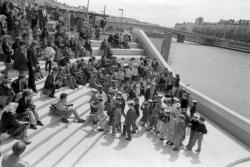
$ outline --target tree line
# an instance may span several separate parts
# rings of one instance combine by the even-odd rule
[[[248,25],[194,25],[191,32],[203,34],[205,35],[212,36],[216,37],[221,38],[243,42],[250,43],[250,26]]]

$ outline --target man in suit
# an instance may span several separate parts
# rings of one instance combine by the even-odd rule
[[[19,118],[22,118],[28,116],[28,119],[30,124],[30,128],[35,130],[37,129],[36,125],[43,126],[43,123],[40,121],[39,116],[35,109],[35,107],[31,102],[31,94],[27,89],[25,92],[24,90],[22,97],[18,102],[18,106],[16,112]]]
[[[38,62],[37,57],[37,53],[36,49],[38,45],[39,44],[35,41],[33,41],[30,47],[27,52],[27,57],[28,61],[27,64],[29,72],[28,87],[34,91],[34,93],[37,93],[37,91],[35,83],[35,79],[36,69]]]
[[[135,122],[136,118],[136,112],[134,108],[134,102],[132,101],[128,101],[130,102],[127,102],[129,109],[126,114],[124,127],[123,128],[123,134],[121,135],[125,136],[127,132],[127,134],[128,138],[127,136],[126,140],[131,141],[131,128],[133,123]]]

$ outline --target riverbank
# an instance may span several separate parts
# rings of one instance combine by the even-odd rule
[[[170,54],[170,65],[175,71],[179,73],[182,78],[183,83],[189,83],[192,87],[240,114],[241,115],[249,119],[250,117],[249,109],[250,107],[250,75],[249,77],[250,69],[250,58],[249,54],[215,47],[206,46],[190,42],[178,43],[173,39]],[[160,51],[162,42],[162,38],[150,38],[158,50]]]

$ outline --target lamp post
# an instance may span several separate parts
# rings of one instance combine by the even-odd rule
[[[89,0],[87,0],[87,23],[89,23]]]
[[[106,13],[106,6],[105,4],[104,9],[103,11],[99,11],[105,15]]]
[[[117,10],[121,11],[121,26],[122,28],[123,18],[123,13],[124,9],[119,9]]]

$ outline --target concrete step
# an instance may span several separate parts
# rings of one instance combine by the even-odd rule
[[[35,165],[33,166],[38,166],[37,164],[41,161],[50,157],[52,152],[56,151],[57,153],[56,149],[65,142],[73,137],[73,135],[78,134],[76,133],[81,133],[82,129],[85,125],[85,124],[74,123],[74,119],[70,119],[71,122],[68,124],[57,122],[53,124],[47,129],[40,133],[32,139],[32,144],[28,149],[23,156],[25,159],[29,160],[30,164]],[[89,111],[89,105],[85,103],[85,104],[81,103],[81,100],[79,100],[75,102],[77,105],[77,110],[81,118],[86,119],[86,115],[88,115]],[[51,119],[55,119],[55,117],[51,117]]]
[[[91,42],[92,47],[100,47],[101,46],[101,42],[103,41],[97,40],[90,40]],[[139,44],[135,42],[130,42],[129,44],[130,48],[140,48],[141,47],[140,44]]]
[[[48,128],[52,125],[60,120],[60,118],[58,117],[52,120],[49,112],[49,108],[51,104],[52,104],[59,100],[57,99],[50,99],[46,98],[46,99],[35,102],[35,104],[37,107],[37,111],[39,115],[41,120],[45,125],[46,126],[40,127],[36,130],[29,129],[28,132],[29,137],[32,141],[32,138]],[[91,94],[91,89],[86,87],[80,87],[80,89],[76,90],[70,90],[68,89],[64,91],[63,92],[68,94],[69,95],[68,99],[69,103],[74,103],[76,108],[80,108],[82,105],[87,104]],[[5,154],[11,150],[11,145],[16,141],[12,139],[6,139],[1,143],[3,144],[1,147],[1,153],[4,154]],[[61,92],[59,92],[55,94],[59,97],[60,93],[63,93]],[[76,101],[76,105],[75,103]]]
[[[144,55],[145,53],[146,52],[142,49],[134,48],[130,49],[112,49],[114,55]],[[101,55],[101,50],[100,52],[99,47],[94,47],[92,48],[93,54],[93,55],[97,55],[97,56]]]

